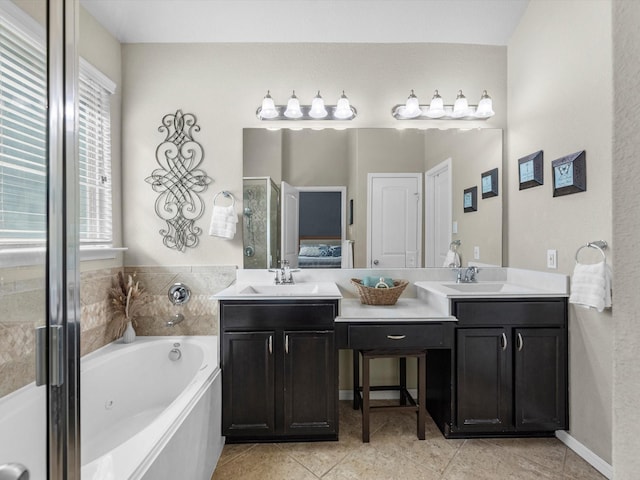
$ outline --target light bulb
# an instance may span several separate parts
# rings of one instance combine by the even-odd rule
[[[325,118],[328,114],[324,104],[324,101],[320,95],[319,90],[317,94],[312,101],[311,108],[309,112],[309,116],[315,119],[320,119]]]
[[[435,90],[433,97],[432,97],[428,111],[426,113],[427,116],[431,118],[442,118],[445,114],[444,105],[442,97],[440,96],[438,90]]]
[[[463,95],[462,90],[459,90],[454,106],[452,117],[456,118],[460,118],[464,117],[468,115],[469,111],[468,103],[466,97]]]
[[[270,92],[268,91],[264,98],[263,97],[261,108],[259,112],[259,117],[263,119],[271,119],[277,117],[278,113],[275,107],[274,101],[270,95]]]
[[[479,118],[487,118],[492,116],[495,114],[492,108],[492,98],[488,95],[486,90],[484,90],[481,98],[478,104],[475,116]]]
[[[333,116],[337,119],[348,119],[352,118],[354,114],[352,110],[348,99],[343,91],[341,96],[337,103],[337,105]]]
[[[296,119],[302,117],[302,113],[299,101],[295,94],[295,91],[293,91],[292,94],[287,103],[287,107],[284,114],[287,118]]]

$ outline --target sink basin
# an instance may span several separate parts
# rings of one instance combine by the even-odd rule
[[[310,282],[305,283],[277,285],[273,284],[261,284],[237,285],[236,295],[240,297],[280,297],[284,296],[289,297],[330,298],[340,298],[341,294],[335,283],[331,282]]]
[[[461,292],[483,292],[490,293],[501,292],[506,288],[504,283],[481,283],[455,283],[443,284],[448,288]]]

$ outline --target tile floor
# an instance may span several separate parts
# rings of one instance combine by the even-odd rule
[[[414,480],[508,479],[599,480],[605,478],[556,438],[526,439],[495,439],[445,440],[429,416],[426,424],[427,438],[420,442],[416,436],[415,414],[407,412],[374,413],[371,417],[371,437],[369,445],[361,443],[361,413],[351,408],[351,403],[342,401],[340,405],[340,441],[329,442],[226,445],[211,480],[347,480]]]

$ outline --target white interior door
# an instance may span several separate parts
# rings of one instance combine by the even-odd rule
[[[451,242],[452,224],[452,161],[450,157],[425,173],[425,215],[426,219],[425,236],[426,267],[442,267]]]
[[[367,210],[368,214],[367,231],[367,266],[376,268],[400,268],[409,267],[413,268],[421,266],[422,203],[422,174],[418,173],[393,174],[387,173],[377,174],[371,172],[368,176],[368,199]]]
[[[281,203],[282,207],[281,224],[281,244],[282,260],[288,260],[290,267],[298,267],[299,237],[299,193],[298,189],[283,181],[281,187]]]

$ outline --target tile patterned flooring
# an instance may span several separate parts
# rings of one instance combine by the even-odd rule
[[[329,442],[226,445],[211,480],[397,480],[494,480],[498,479],[537,480],[600,480],[605,478],[571,450],[555,438],[446,440],[428,415],[425,441],[416,439],[415,413],[399,412],[374,413],[371,417],[371,437],[369,445],[361,443],[361,413],[351,408],[351,402],[342,401],[340,405],[340,441]]]

